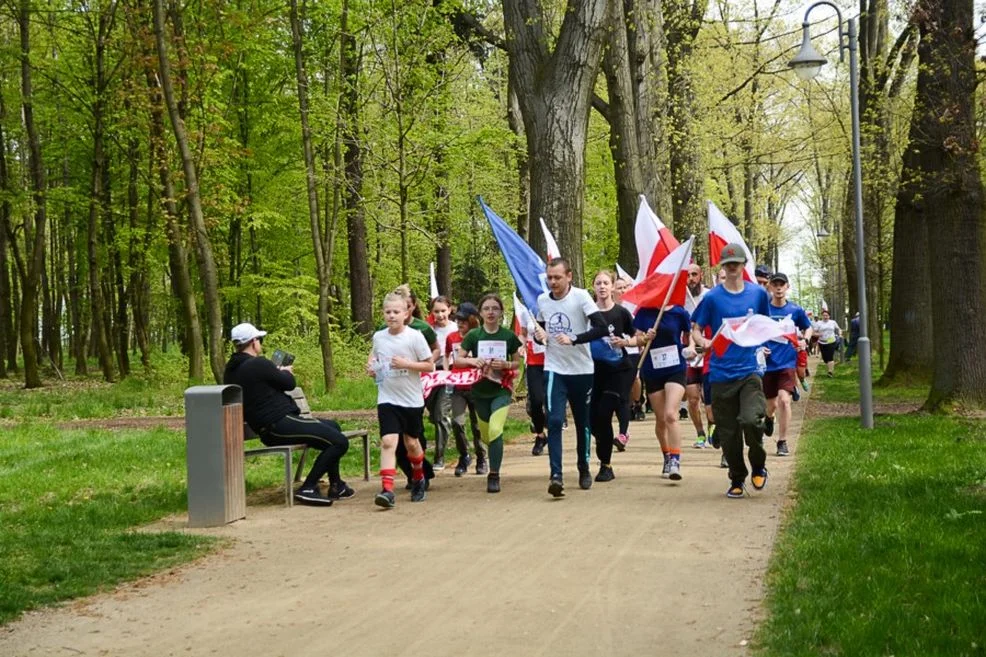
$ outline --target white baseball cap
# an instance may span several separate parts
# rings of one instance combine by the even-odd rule
[[[246,344],[257,338],[267,335],[267,331],[262,331],[258,329],[251,323],[242,323],[235,326],[231,331],[231,338],[233,342],[241,345]]]

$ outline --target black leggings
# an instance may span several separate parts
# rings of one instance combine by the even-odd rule
[[[546,427],[546,419],[545,407],[546,403],[544,369],[544,365],[531,365],[526,367],[526,381],[528,393],[527,402],[527,411],[531,421],[534,434],[544,436]]]
[[[601,464],[609,465],[612,457],[614,432],[612,423],[614,415],[620,420],[621,410],[628,408],[629,390],[636,372],[635,370],[617,371],[599,369],[597,364],[592,391],[590,417],[590,426],[596,442],[596,454]]]
[[[348,449],[350,440],[342,433],[340,425],[333,420],[322,420],[311,418],[305,418],[295,415],[287,415],[266,428],[259,434],[263,445],[274,446],[304,444],[320,451],[302,485],[303,488],[315,487],[323,474],[328,474],[330,482],[340,482],[339,462]]]

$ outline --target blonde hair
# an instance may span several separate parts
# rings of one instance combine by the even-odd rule
[[[393,292],[389,293],[384,297],[382,306],[385,308],[389,303],[398,303],[402,305],[402,309],[406,310],[407,298],[396,290]]]

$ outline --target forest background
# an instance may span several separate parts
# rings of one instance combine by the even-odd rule
[[[0,374],[36,388],[67,371],[114,381],[176,361],[189,381],[220,380],[231,326],[251,320],[285,345],[318,344],[320,385],[359,372],[381,296],[404,281],[425,297],[429,262],[436,262],[439,290],[458,301],[492,290],[509,297],[513,284],[474,198],[480,195],[542,253],[541,216],[573,262],[578,283],[599,268],[638,268],[632,228],[641,194],[680,239],[694,232],[705,245],[705,200],[712,200],[735,222],[762,262],[778,267],[781,251],[796,252],[792,276],[800,303],[814,309],[825,298],[842,327],[857,309],[847,66],[838,63],[838,24],[829,9],[812,13],[814,41],[831,63],[817,81],[801,84],[786,65],[799,46],[805,4],[776,0],[405,0],[215,0],[5,0],[0,5]],[[860,81],[867,295],[875,350],[887,382],[927,383],[929,408],[981,406],[986,398],[986,341],[976,327],[959,346],[950,340],[955,324],[983,315],[983,203],[978,139],[984,110],[977,99],[976,18],[972,0],[862,0],[845,12],[860,16]]]

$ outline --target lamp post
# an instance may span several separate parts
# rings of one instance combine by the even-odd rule
[[[852,17],[845,21],[847,29],[843,30],[843,16],[838,6],[827,0],[821,0],[812,4],[806,9],[803,21],[803,40],[799,52],[789,63],[800,79],[807,81],[815,77],[827,61],[811,44],[808,16],[814,8],[824,4],[835,10],[838,21],[839,53],[840,61],[844,61],[844,52],[849,50],[850,93],[853,169],[855,208],[856,254],[860,325],[860,332],[858,341],[861,425],[865,430],[873,428],[871,353],[868,331],[868,315],[866,295],[864,233],[863,229],[860,142],[860,126],[858,102],[858,72],[857,53],[858,43],[856,21]]]

